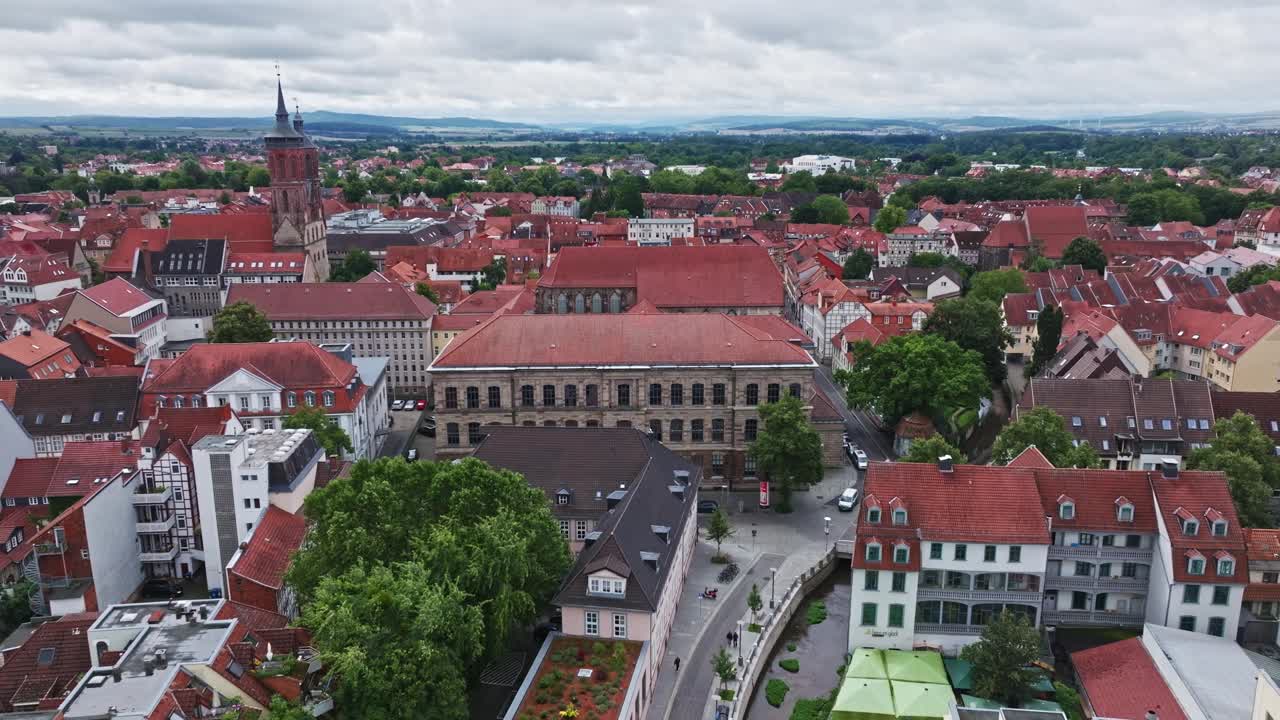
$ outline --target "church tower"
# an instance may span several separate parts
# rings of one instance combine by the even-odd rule
[[[300,111],[291,122],[285,103],[281,84],[278,77],[277,90],[277,106],[274,126],[264,137],[271,180],[271,210],[274,249],[279,252],[305,252],[311,268],[311,276],[304,277],[304,281],[325,281],[329,274],[326,234],[317,148],[304,133]]]

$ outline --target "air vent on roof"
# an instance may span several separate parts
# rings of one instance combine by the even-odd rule
[[[659,566],[660,555],[657,553],[645,551],[641,551],[640,555],[643,562],[656,572]]]
[[[595,542],[600,539],[601,535],[600,531],[591,531],[584,536],[584,549],[591,546]]]
[[[676,470],[673,474],[676,483],[683,486],[688,486],[690,479],[690,473],[686,470]]]
[[[1161,460],[1161,469],[1163,477],[1170,479],[1176,479],[1179,475],[1179,463],[1176,458],[1166,457]]]
[[[612,509],[622,501],[626,494],[625,490],[617,490],[610,493],[607,497],[606,501],[608,509]]]
[[[665,543],[669,543],[671,529],[669,526],[659,525],[651,525],[651,529],[657,537]]]
[[[677,484],[669,486],[669,490],[678,500],[683,501],[685,497],[685,492],[686,488],[684,486]]]

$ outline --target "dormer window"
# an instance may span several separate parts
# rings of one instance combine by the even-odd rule
[[[1212,536],[1225,537],[1227,534],[1227,521],[1222,519],[1212,522]]]
[[[1219,557],[1217,561],[1217,575],[1223,577],[1230,577],[1234,575],[1234,559],[1230,557]]]
[[[1187,574],[1199,576],[1205,574],[1205,559],[1198,551],[1191,551],[1188,553],[1187,568]]]
[[[893,511],[893,525],[907,525],[907,510],[904,508],[898,508]]]
[[[1059,502],[1059,515],[1062,520],[1073,520],[1075,516],[1075,506],[1073,502],[1069,500]]]
[[[616,578],[607,577],[591,576],[588,582],[588,593],[594,595],[615,596],[620,597],[625,595],[625,580]]]
[[[894,547],[893,558],[894,563],[899,564],[905,564],[909,562],[909,547],[905,545],[899,545]]]
[[[556,505],[570,505],[571,494],[567,489],[562,489],[556,492]]]
[[[879,523],[881,520],[881,510],[877,505],[876,507],[867,507],[867,521],[870,523]]]
[[[1124,498],[1120,498],[1117,502],[1117,520],[1121,522],[1129,523],[1134,521],[1134,505]]]
[[[1188,519],[1183,521],[1182,530],[1184,535],[1190,536],[1194,536],[1198,534],[1199,522],[1193,519]]]
[[[877,542],[869,542],[866,544],[865,557],[867,562],[880,562],[882,556],[881,554],[882,550],[881,545]]]

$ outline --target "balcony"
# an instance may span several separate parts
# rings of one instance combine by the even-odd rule
[[[916,622],[914,631],[917,635],[927,633],[961,635],[972,635],[977,636],[981,634],[985,626],[979,625],[936,623],[922,623]]]
[[[1124,577],[1060,576],[1049,575],[1045,579],[1046,588],[1055,589],[1070,589],[1146,593],[1149,586],[1149,578]]]
[[[939,588],[920,588],[917,592],[917,598],[921,600],[955,600],[986,603],[1020,603],[1039,607],[1043,595],[1037,591],[994,591]]]
[[[175,527],[175,516],[172,515],[164,520],[143,522],[141,521],[136,522],[135,527],[137,533],[167,534]]]
[[[1126,612],[1075,610],[1047,610],[1042,613],[1042,623],[1048,625],[1085,626],[1107,626],[1140,627],[1145,621],[1145,612]]]
[[[178,548],[176,545],[164,550],[156,550],[144,551],[139,553],[139,560],[142,562],[149,562],[166,563],[174,561],[178,554]]]
[[[156,505],[167,504],[171,498],[172,494],[171,490],[168,486],[161,488],[141,488],[131,496],[133,505]]]
[[[62,554],[65,550],[65,546],[59,543],[39,543],[32,546],[37,557],[41,556],[56,555]]]
[[[1048,559],[1073,559],[1121,561],[1133,561],[1150,563],[1153,556],[1152,548],[1132,548],[1096,545],[1088,546],[1076,546],[1050,545],[1048,549]]]

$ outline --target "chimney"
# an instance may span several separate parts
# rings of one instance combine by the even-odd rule
[[[1167,479],[1177,479],[1179,475],[1179,464],[1176,458],[1167,457],[1162,459],[1161,464],[1162,476]]]
[[[118,666],[112,668],[111,672],[113,681],[117,683],[122,680],[122,670]]]
[[[953,459],[951,455],[947,454],[938,457],[938,469],[944,473],[949,473],[953,472]]]

